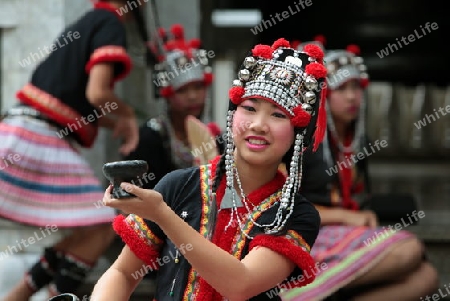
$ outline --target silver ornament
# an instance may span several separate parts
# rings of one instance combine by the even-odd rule
[[[340,65],[344,65],[348,64],[348,58],[346,57],[339,57],[339,61]]]
[[[248,81],[250,77],[250,71],[246,69],[242,69],[241,71],[240,69],[238,76],[240,80],[244,81]]]
[[[235,87],[242,87],[243,85],[243,84],[239,79],[235,79],[234,81],[233,79],[232,86]]]
[[[316,101],[316,96],[314,92],[310,91],[309,91],[305,93],[304,98],[306,103],[311,105],[315,103]]]
[[[302,109],[308,113],[311,114],[313,110],[312,106],[306,103],[303,103],[302,105]]]
[[[253,57],[246,57],[244,60],[243,65],[244,63],[245,68],[249,68],[250,69],[256,65],[256,59]]]
[[[313,77],[309,76],[305,79],[305,85],[308,90],[313,90],[317,89],[318,84],[317,80]]]

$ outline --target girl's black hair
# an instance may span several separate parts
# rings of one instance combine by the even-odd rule
[[[223,152],[216,168],[216,171],[212,188],[213,193],[217,193],[216,192],[220,183],[220,180],[225,173],[225,163],[226,149],[228,136],[224,143],[224,150]],[[235,111],[238,107],[230,101],[229,100],[229,104],[228,111]]]

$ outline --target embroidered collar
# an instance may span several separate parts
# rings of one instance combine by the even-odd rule
[[[100,1],[94,3],[94,9],[103,9],[112,12],[117,16],[119,20],[123,21],[123,17],[118,13],[118,9],[117,9],[113,6],[110,4],[106,2]]]

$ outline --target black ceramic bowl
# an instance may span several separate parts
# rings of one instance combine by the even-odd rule
[[[120,187],[120,183],[127,182],[138,186],[143,180],[139,181],[143,176],[147,172],[148,168],[146,161],[140,160],[129,160],[127,161],[123,161],[111,162],[104,164],[103,168],[103,172],[105,176],[110,182],[113,186],[112,197],[119,199],[120,198],[124,198],[133,197],[135,196],[127,192]]]

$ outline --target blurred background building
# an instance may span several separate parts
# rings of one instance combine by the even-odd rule
[[[159,15],[163,28],[177,22],[184,26],[187,38],[200,37],[205,49],[214,51],[213,65],[215,80],[211,92],[207,115],[224,127],[228,100],[227,93],[239,65],[254,43],[271,43],[280,36],[290,40],[309,41],[319,34],[326,36],[326,49],[344,48],[349,44],[358,44],[367,66],[371,81],[368,92],[368,114],[367,127],[372,140],[385,139],[389,146],[372,155],[370,169],[374,191],[382,192],[411,192],[426,215],[417,226],[410,227],[426,241],[432,260],[440,270],[443,285],[450,283],[450,235],[447,230],[450,225],[450,80],[449,74],[450,58],[446,39],[450,36],[449,22],[441,2],[434,0],[350,0],[346,1],[318,0],[303,1],[235,0],[156,0]],[[27,81],[37,61],[24,62],[33,53],[51,43],[64,26],[71,23],[91,7],[90,0],[0,0],[0,107],[3,112],[16,103],[15,92]],[[163,106],[163,102],[155,98],[151,71],[144,65],[143,47],[132,23],[128,28],[130,52],[133,58],[134,68],[130,76],[116,86],[122,97],[136,108],[142,121],[157,114]],[[91,162],[99,178],[103,178],[101,171],[102,163],[118,159],[117,145],[108,132],[101,132],[100,137],[92,150],[83,150],[87,159]],[[0,269],[11,269],[8,279],[0,270],[0,287],[13,278],[14,273],[23,273],[21,266],[36,259],[42,246],[36,245],[24,251],[23,260],[0,259]],[[0,221],[0,251],[35,230]],[[393,47],[402,38],[417,32],[421,37],[401,47]],[[427,22],[436,23],[438,27],[430,31],[423,31]],[[51,244],[49,239],[41,244]],[[59,238],[55,234],[50,240]],[[284,17],[275,18],[277,13]]]

